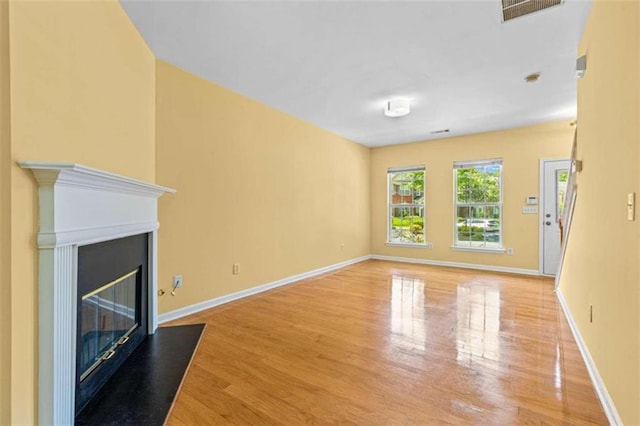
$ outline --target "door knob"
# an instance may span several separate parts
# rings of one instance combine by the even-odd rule
[[[549,214],[548,212],[545,216],[545,217],[550,218],[551,216],[550,212]]]
[[[550,221],[546,221],[545,223],[547,226],[551,225],[551,222]]]

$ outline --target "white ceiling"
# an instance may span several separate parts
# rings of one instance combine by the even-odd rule
[[[449,1],[210,1],[122,0],[123,6],[157,57],[230,89],[367,146],[380,146],[444,137],[430,132],[448,128],[451,136],[515,127],[557,119],[573,119],[576,114],[575,58],[578,44],[591,4],[590,0],[566,0],[564,4],[504,23],[501,22],[500,0]],[[399,118],[388,118],[383,115],[384,102],[394,96],[412,100],[412,114]],[[523,77],[533,72],[542,72],[538,83],[525,83]]]

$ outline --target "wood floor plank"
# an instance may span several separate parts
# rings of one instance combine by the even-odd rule
[[[579,425],[608,423],[557,299],[550,279],[372,260],[223,305],[176,321],[171,324],[207,323],[207,328],[168,421],[169,425],[198,424],[558,424]]]

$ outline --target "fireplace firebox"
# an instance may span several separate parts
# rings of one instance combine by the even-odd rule
[[[76,392],[75,409],[77,414],[116,371],[126,359],[142,341],[147,333],[148,303],[147,298],[148,266],[149,260],[148,233],[124,238],[78,247],[77,333],[76,354]]]

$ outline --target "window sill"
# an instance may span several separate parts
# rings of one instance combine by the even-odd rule
[[[507,251],[503,248],[497,248],[477,247],[452,246],[451,249],[456,251],[475,252],[480,252],[498,254],[503,254]]]
[[[385,244],[388,246],[402,247],[411,248],[427,248],[427,244],[425,243],[414,243],[416,244],[408,243],[402,243],[386,242]]]

